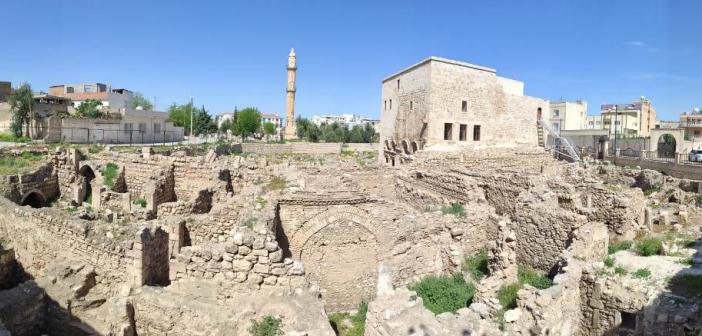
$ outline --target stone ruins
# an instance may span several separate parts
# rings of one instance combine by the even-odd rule
[[[433,58],[416,68],[430,73],[425,95],[400,94],[393,100],[407,110],[420,109],[427,116],[411,121],[397,114],[383,114],[380,146],[345,146],[341,153],[314,152],[330,146],[210,144],[206,146],[143,148],[85,146],[64,148],[28,147],[24,150],[44,157],[32,170],[0,177],[0,301],[0,335],[330,335],[394,336],[399,335],[699,335],[702,331],[701,181],[680,179],[636,167],[619,167],[604,161],[569,162],[557,160],[536,142],[538,107],[542,100],[523,96],[520,83],[496,77],[493,70]],[[451,76],[445,65],[469,72],[469,82],[454,82],[461,90],[474,88],[482,98],[466,99],[466,115],[462,115],[460,94],[443,94],[441,75]],[[505,129],[483,114],[480,125],[467,119],[482,105],[491,107],[479,112],[500,111]],[[457,119],[441,118],[435,111],[444,109],[456,97]],[[383,87],[413,83],[410,77],[390,78]],[[23,153],[5,150],[1,155],[16,158]],[[471,82],[485,84],[481,87],[462,85]],[[272,328],[261,334],[261,325]]]
[[[461,335],[466,334],[552,335],[600,335],[623,329],[632,334],[657,334],[663,330],[702,331],[699,299],[671,287],[671,279],[685,275],[702,275],[697,265],[699,229],[698,182],[664,176],[656,172],[597,163],[568,163],[555,160],[542,150],[515,152],[495,149],[470,153],[418,151],[410,163],[397,167],[377,163],[374,152],[343,152],[339,154],[229,154],[234,150],[225,144],[200,155],[186,150],[155,154],[150,147],[133,154],[106,149],[95,154],[74,149],[45,151],[46,163],[30,173],[2,179],[0,282],[0,322],[11,335],[57,334],[62,335],[248,335],[251,322],[265,315],[281,317],[283,331],[290,335],[336,335],[327,318],[333,312],[354,310],[361,301],[369,302],[364,335]],[[411,287],[427,275],[460,274],[477,286],[471,303],[453,313],[432,314]],[[646,266],[651,275],[642,280],[607,267],[608,246],[654,234],[666,234],[665,255],[646,257],[622,250],[610,256],[629,273]],[[552,286],[544,289],[523,285],[513,308],[505,310],[496,297],[501,287],[517,280],[518,267],[531,267],[552,279]],[[487,250],[488,268],[485,278],[475,280],[463,267],[467,257]],[[441,213],[450,204],[463,204],[465,214]],[[692,241],[680,247],[681,236]],[[692,266],[677,261],[690,257]]]

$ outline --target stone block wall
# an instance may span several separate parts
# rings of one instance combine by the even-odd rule
[[[0,176],[0,191],[4,197],[11,200],[16,203],[20,204],[27,195],[32,192],[39,192],[45,202],[59,196],[60,191],[59,186],[59,179],[52,164],[45,164],[36,169],[35,171],[18,175],[4,176]]]
[[[13,249],[4,249],[0,244],[0,290],[7,289],[15,286],[18,275],[18,266],[15,259],[15,254]]]
[[[155,286],[165,286],[169,284],[169,262],[170,256],[169,249],[170,243],[169,238],[169,234],[160,227],[148,226],[143,228],[136,234],[137,240],[134,244],[134,250],[141,252],[141,258],[136,260],[140,271],[137,280],[137,284]]]
[[[189,246],[183,247],[175,259],[171,259],[171,281],[177,281],[185,279],[212,279],[226,282],[233,288],[244,286],[256,288],[273,286],[291,288],[300,288],[305,284],[302,266],[283,256],[283,251],[271,234],[255,232],[244,228],[235,234],[231,240],[225,243],[208,243],[196,246]]]
[[[163,168],[160,175],[149,181],[144,187],[144,197],[147,203],[147,209],[153,213],[156,213],[159,205],[164,203],[171,202],[176,200],[175,187],[175,179],[173,166],[170,165]]]
[[[24,207],[20,208],[1,197],[0,202],[0,236],[7,237],[9,245],[15,250],[17,260],[29,274],[40,272],[51,260],[62,259],[69,259],[90,265],[98,271],[97,282],[104,281],[110,283],[131,281],[136,259],[140,258],[140,254],[133,252],[133,240],[120,240],[107,238],[104,232],[95,232],[94,225],[100,225],[98,221],[91,222],[83,220],[69,218],[61,211],[49,208],[35,209]]]

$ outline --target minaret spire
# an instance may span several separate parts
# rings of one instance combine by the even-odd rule
[[[296,130],[294,110],[296,88],[295,84],[296,80],[296,72],[297,68],[296,61],[296,56],[294,48],[291,48],[288,58],[287,71],[287,88],[286,93],[287,105],[286,103],[287,111],[286,118],[285,139],[293,139],[297,138],[296,134]]]

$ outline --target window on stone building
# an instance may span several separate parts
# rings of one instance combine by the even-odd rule
[[[410,110],[413,110],[413,103],[414,102],[410,101]]]
[[[401,88],[400,87],[400,81],[398,78],[397,83],[397,89]]]
[[[69,87],[71,86],[67,87],[66,88],[66,93],[74,93],[74,87]]]
[[[462,101],[461,110],[463,112],[467,112],[467,101]]]
[[[481,136],[480,132],[481,130],[481,126],[479,125],[474,125],[473,130],[473,141],[480,141],[480,136]]]
[[[460,124],[459,131],[459,140],[462,141],[466,141],[467,139],[467,125],[463,124]]]
[[[389,102],[389,109],[392,109],[392,99],[390,99]]]
[[[444,140],[452,140],[452,123],[445,123],[444,126]]]
[[[384,110],[387,110],[387,100],[384,100]]]

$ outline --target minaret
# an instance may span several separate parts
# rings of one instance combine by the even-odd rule
[[[285,133],[285,139],[297,139],[294,110],[295,100],[296,85],[295,87],[297,65],[296,67],[296,55],[294,49],[291,50],[288,56],[287,75],[287,109]]]

